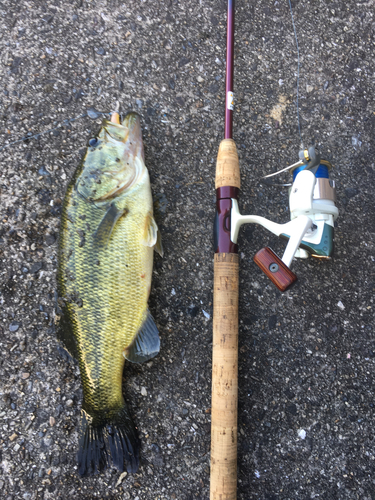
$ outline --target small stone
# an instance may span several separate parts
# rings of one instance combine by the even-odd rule
[[[84,96],[84,92],[83,89],[78,89],[76,93],[75,94],[75,99],[76,101],[83,97]]]
[[[30,373],[26,372],[25,372],[23,373],[22,374],[22,379],[28,379],[30,377]]]
[[[55,243],[56,239],[57,238],[53,235],[48,235],[45,237],[45,241],[47,246],[51,246]]]
[[[66,406],[71,407],[73,406],[73,401],[72,399],[68,399],[66,402]]]
[[[54,417],[52,416],[50,416],[49,421],[50,426],[53,427],[55,425],[56,421]]]
[[[144,386],[143,388],[142,386],[141,391],[142,396],[147,396],[147,390]]]
[[[274,329],[276,327],[277,321],[277,315],[272,315],[269,317],[268,324],[268,325],[270,329]]]
[[[42,19],[43,19],[43,21],[47,23],[51,23],[53,19],[54,16],[51,14],[45,14]]]
[[[300,439],[304,440],[306,437],[306,431],[304,429],[300,429],[298,432],[298,437],[299,435]]]
[[[352,139],[352,145],[355,149],[358,145],[358,147],[361,147],[362,143],[359,139],[358,137],[353,136]]]
[[[15,433],[13,433],[9,438],[10,441],[13,441],[19,436]]]
[[[187,315],[192,317],[196,317],[197,316],[199,312],[199,308],[198,306],[194,306],[194,304],[192,304],[188,307],[187,311]]]
[[[39,168],[38,173],[38,174],[42,176],[47,176],[51,174],[46,170],[44,166],[43,166]]]
[[[208,89],[210,93],[216,94],[219,90],[219,85],[216,83],[214,83],[210,85]]]
[[[117,480],[116,487],[117,487],[122,483],[123,479],[127,476],[127,472],[123,472],[119,477],[118,482]]]
[[[338,307],[342,310],[346,309],[345,308],[345,307],[341,301],[340,300],[337,304]]]
[[[94,120],[99,118],[101,117],[103,113],[99,111],[98,111],[93,107],[91,107],[87,109],[87,115],[89,118]]]
[[[314,86],[310,85],[306,85],[306,91],[309,93],[313,91],[314,90]]]
[[[355,196],[359,193],[359,190],[356,188],[349,187],[351,188],[345,188],[345,193],[346,197],[350,199],[351,198]]]
[[[19,328],[21,325],[21,323],[16,321],[12,321],[9,326],[9,331],[12,332],[16,332]]]
[[[96,49],[96,53],[99,55],[105,55],[105,49],[103,47],[99,47],[101,48]]]
[[[182,109],[185,105],[185,101],[183,97],[181,96],[177,96],[176,98],[176,102]]]
[[[43,262],[37,262],[32,265],[30,269],[30,274],[34,274],[38,272],[42,268]]]
[[[287,397],[287,398],[291,400],[292,399],[295,397],[295,393],[294,393],[289,389],[287,388],[284,392],[284,393]]]
[[[190,59],[186,58],[187,57],[182,57],[179,62],[178,65],[180,67],[184,66],[190,62]]]
[[[297,415],[297,408],[295,404],[291,404],[286,406],[286,410],[289,414],[293,415]]]
[[[204,310],[202,308],[202,312],[204,316],[207,321],[210,319],[210,314]]]

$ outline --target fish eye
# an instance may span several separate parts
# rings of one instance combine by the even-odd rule
[[[91,140],[90,138],[89,145],[89,146],[94,147],[98,144],[98,139],[96,138],[92,138]]]

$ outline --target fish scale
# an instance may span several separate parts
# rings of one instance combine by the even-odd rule
[[[62,211],[59,244],[58,294],[61,307],[58,325],[58,336],[79,363],[83,392],[80,450],[78,455],[79,469],[82,475],[98,472],[106,466],[111,454],[113,463],[122,471],[125,466],[133,472],[138,466],[139,442],[122,394],[122,376],[125,358],[133,362],[143,362],[157,354],[159,347],[157,329],[146,307],[151,285],[153,252],[156,242],[157,227],[153,219],[153,207],[148,173],[143,161],[143,150],[138,116],[131,114],[124,126],[105,122],[99,136],[98,147],[89,147],[82,166],[78,168],[67,190]]]
[[[84,301],[82,307],[78,307],[74,304],[70,305],[76,326],[76,341],[82,345],[79,362],[81,374],[87,381],[87,387],[84,387],[86,404],[95,407],[109,406],[121,396],[121,391],[114,394],[113,387],[122,388],[113,381],[121,377],[125,360],[123,356],[124,349],[130,344],[141,325],[147,306],[147,280],[140,278],[141,273],[146,273],[147,252],[152,254],[152,250],[141,243],[142,236],[139,229],[139,217],[133,222],[129,214],[119,221],[104,252],[112,257],[111,261],[103,256],[103,252],[96,249],[92,239],[93,229],[86,231],[85,244],[81,247],[77,229],[84,229],[84,222],[78,217],[84,214],[90,227],[96,228],[103,217],[103,211],[97,208],[91,209],[86,201],[74,193],[72,200],[77,206],[68,207],[70,214],[75,207],[75,230],[69,232],[73,235],[73,240],[62,241],[62,245],[73,248],[73,253],[67,265],[69,272],[76,276],[75,281],[66,281],[65,294],[75,294]],[[105,355],[110,337],[111,358]],[[92,375],[98,380],[98,384],[90,382]],[[91,377],[85,377],[88,364]],[[119,273],[119,269],[125,268],[127,272]],[[126,268],[126,262],[131,262],[131,267]],[[143,307],[135,306],[142,303]]]

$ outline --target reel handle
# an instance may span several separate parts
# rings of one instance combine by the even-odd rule
[[[297,279],[297,277],[289,268],[269,247],[265,247],[257,252],[253,260],[258,266],[280,291],[285,292]]]

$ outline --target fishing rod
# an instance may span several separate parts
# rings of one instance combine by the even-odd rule
[[[215,253],[214,262],[213,346],[212,371],[211,432],[211,455],[210,500],[231,500],[237,498],[237,411],[238,389],[238,274],[239,268],[238,245],[230,239],[230,220],[232,200],[237,200],[240,188],[240,178],[239,163],[236,145],[232,137],[233,109],[233,73],[234,51],[234,0],[228,0],[227,21],[226,93],[224,138],[220,144],[217,158],[215,183],[216,193],[216,218],[214,226]]]
[[[264,177],[266,184],[269,178],[287,171],[294,177],[289,193],[290,221],[284,224],[278,224],[263,217],[253,215],[241,216],[238,206],[238,197],[240,189],[240,174],[238,154],[235,142],[232,137],[233,127],[234,11],[234,0],[227,0],[227,41],[224,138],[220,143],[217,157],[215,182],[216,194],[216,211],[214,227],[214,277],[211,429],[211,453],[210,500],[235,500],[237,496],[237,414],[238,392],[238,328],[239,262],[237,238],[241,225],[247,223],[258,224],[289,242],[281,259],[267,246],[256,253],[254,261],[282,293],[297,280],[297,276],[291,271],[290,266],[294,257],[306,258],[310,255],[316,258],[331,259],[333,251],[333,227],[338,215],[334,182],[330,180],[331,164],[316,153],[315,148],[301,149],[298,161],[282,170]],[[298,75],[299,71],[299,53],[298,49]],[[296,33],[292,14],[293,28]]]

